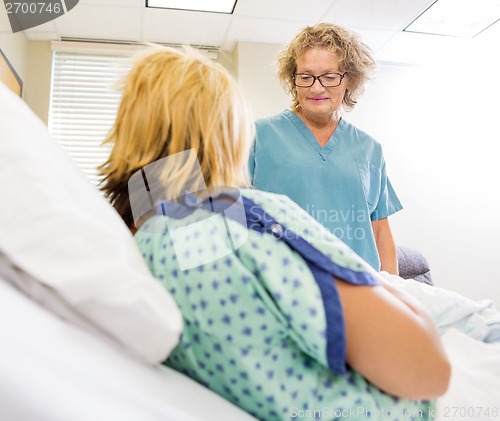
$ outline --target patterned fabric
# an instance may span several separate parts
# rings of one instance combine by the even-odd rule
[[[173,232],[171,219],[162,215],[151,218],[136,235],[136,240],[152,272],[174,297],[182,311],[185,327],[181,341],[168,360],[167,365],[186,374],[262,420],[283,420],[303,418],[340,419],[371,419],[389,420],[426,419],[430,402],[400,399],[387,395],[369,383],[357,371],[332,368],[329,350],[338,355],[346,345],[327,333],[332,324],[343,332],[343,319],[332,317],[327,308],[339,302],[325,297],[307,262],[299,252],[271,232],[251,230],[229,218],[222,225],[217,216],[205,210],[199,209],[181,219],[183,224],[194,226],[203,220],[203,228],[193,230],[180,241],[178,235]],[[351,276],[354,283],[370,284],[366,263],[304,211],[284,196],[251,190],[242,190],[242,195],[262,207],[271,218],[269,229],[275,229],[274,221],[302,237],[323,253],[323,257]],[[177,255],[203,255],[206,251],[220,248],[227,243],[228,228],[233,238],[246,238],[238,249],[218,259],[182,271]],[[330,277],[328,282],[336,288]]]

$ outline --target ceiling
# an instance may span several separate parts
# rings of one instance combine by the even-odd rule
[[[275,44],[285,44],[301,27],[323,21],[337,23],[359,33],[367,44],[375,51],[379,60],[407,62],[414,60],[415,50],[429,48],[446,48],[445,44],[456,42],[454,38],[402,32],[404,28],[432,4],[435,0],[311,0],[307,2],[303,0],[238,0],[233,14],[226,14],[145,8],[145,0],[80,0],[76,6],[66,14],[50,22],[25,31],[28,40],[86,39],[120,41],[143,41],[176,44],[187,44],[210,47],[218,50],[232,52],[237,42],[253,42]]]

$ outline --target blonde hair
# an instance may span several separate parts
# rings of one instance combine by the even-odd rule
[[[353,108],[364,91],[364,86],[371,78],[376,67],[376,63],[371,50],[367,45],[363,43],[357,35],[335,24],[320,23],[313,26],[305,27],[284,48],[278,56],[277,61],[278,70],[277,75],[282,86],[292,99],[292,110],[297,111],[301,108],[298,100],[296,87],[293,78],[297,68],[297,62],[309,48],[324,47],[339,59],[340,71],[348,76],[349,84],[343,99],[342,104],[347,111]]]
[[[249,185],[248,162],[250,146],[254,136],[253,120],[237,84],[223,67],[190,48],[179,51],[171,48],[158,46],[138,56],[136,63],[124,81],[123,94],[114,125],[104,142],[113,145],[109,159],[99,168],[103,177],[102,190],[130,228],[134,224],[130,206],[128,192],[128,181],[133,174],[147,165],[167,156],[192,149],[196,151],[202,174],[207,187],[222,186],[245,187]],[[170,168],[163,178],[169,191],[169,197],[181,196],[198,163],[191,159],[183,164],[183,168]]]

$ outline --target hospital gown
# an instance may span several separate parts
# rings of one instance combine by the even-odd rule
[[[175,224],[172,218],[160,215],[150,218],[136,234],[136,240],[151,271],[172,295],[183,312],[184,328],[181,340],[166,363],[173,368],[186,374],[261,420],[320,419],[425,420],[434,403],[399,398],[386,394],[345,365],[345,343],[343,318],[335,285],[330,276],[326,286],[317,282],[310,267],[301,254],[271,233],[254,231],[228,217],[221,223],[221,217],[200,208],[181,219],[182,225]],[[264,209],[273,219],[272,229],[278,224],[306,239],[355,284],[376,284],[367,272],[368,266],[344,244],[285,196],[253,190],[241,190],[242,195]],[[226,246],[228,228],[239,247],[217,259],[198,259],[206,253],[215,253]],[[187,229],[201,222],[200,229]]]

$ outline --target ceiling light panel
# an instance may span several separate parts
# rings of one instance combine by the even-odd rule
[[[231,14],[233,11],[237,0],[147,0],[147,7],[154,8],[159,8],[183,10],[195,11],[210,12]]]
[[[473,37],[481,32],[500,19],[500,0],[474,0],[474,2],[467,0],[438,0],[406,28],[404,31],[461,37]]]

